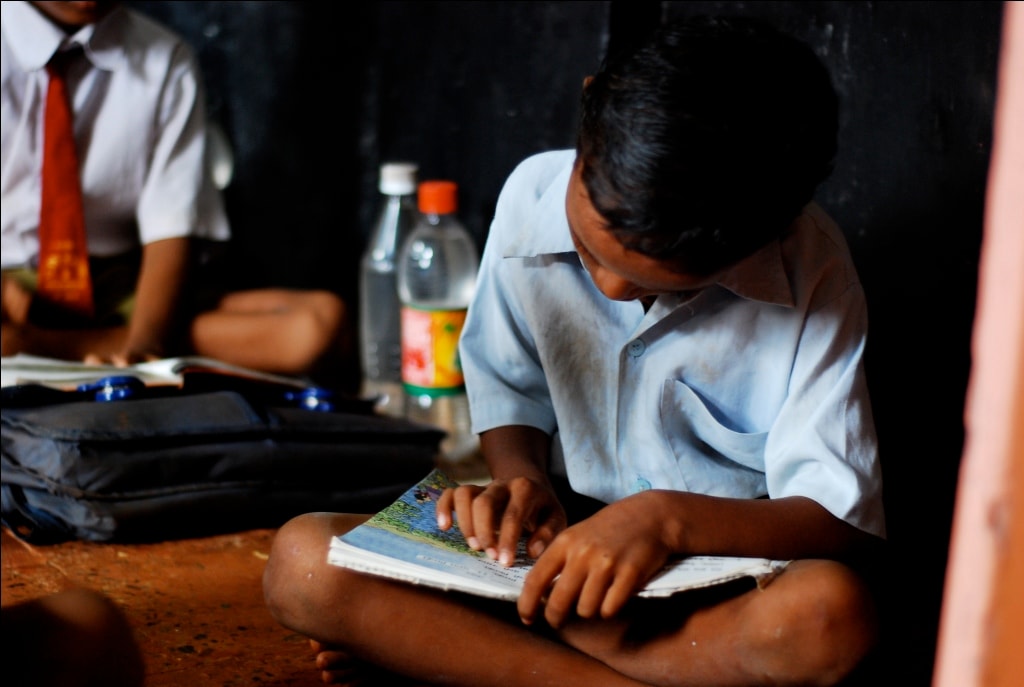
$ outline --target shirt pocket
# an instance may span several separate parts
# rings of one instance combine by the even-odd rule
[[[767,493],[764,456],[768,432],[745,433],[732,430],[718,420],[696,392],[683,382],[676,380],[666,380],[662,388],[661,411],[662,431],[674,455],[680,478],[690,491],[712,495],[748,498],[763,496]]]

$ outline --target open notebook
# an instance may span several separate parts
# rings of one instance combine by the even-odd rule
[[[458,485],[441,471],[435,469],[392,504],[362,525],[345,534],[332,539],[328,556],[329,563],[356,571],[434,588],[511,601],[518,599],[524,580],[532,565],[520,545],[520,554],[515,564],[507,568],[468,547],[457,527],[442,532],[436,524],[435,505],[437,497],[447,488]],[[723,583],[744,577],[751,577],[761,585],[782,570],[787,562],[758,558],[707,556],[691,556],[670,561],[638,594],[644,597],[665,597],[679,592]]]

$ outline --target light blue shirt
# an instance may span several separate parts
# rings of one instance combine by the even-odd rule
[[[569,233],[564,203],[575,151],[557,151],[529,157],[514,171],[501,192],[483,256],[476,291],[462,337],[460,350],[475,433],[509,425],[530,425],[554,435],[550,471],[566,475],[575,491],[609,503],[646,488],[660,488],[739,498],[806,496],[852,525],[881,537],[885,534],[877,445],[862,361],[867,328],[865,298],[841,231],[819,207],[811,203],[783,237],[735,265],[714,285],[690,296],[662,294],[646,313],[639,302],[614,302],[599,292],[579,260]]]

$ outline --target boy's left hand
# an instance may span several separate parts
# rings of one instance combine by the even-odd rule
[[[666,520],[653,504],[647,492],[635,495],[604,507],[593,516],[561,532],[541,555],[528,575],[518,601],[518,611],[523,622],[529,624],[533,622],[539,608],[544,605],[544,618],[554,628],[558,628],[573,611],[582,618],[611,617],[618,613],[635,592],[663,567],[672,551],[666,542],[663,524]]]

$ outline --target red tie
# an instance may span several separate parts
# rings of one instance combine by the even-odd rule
[[[42,172],[42,193],[39,232],[40,249],[37,294],[44,299],[80,315],[93,316],[93,303],[83,211],[83,205],[71,108],[64,76],[68,53],[57,53],[47,66],[49,82],[45,111],[44,148]]]

